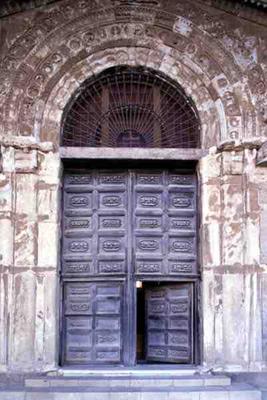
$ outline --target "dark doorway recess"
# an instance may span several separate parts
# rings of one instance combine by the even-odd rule
[[[192,164],[181,164],[143,163],[129,163],[119,168],[110,162],[109,168],[103,169],[97,164],[86,163],[75,168],[71,164],[65,169],[63,187],[61,279],[63,290],[61,334],[61,364],[70,366],[117,365],[132,366],[139,362],[158,363],[192,364],[198,362],[198,324],[197,305],[199,276],[197,250],[197,183],[196,174]],[[142,290],[136,288],[137,281],[142,282]]]
[[[187,364],[193,363],[194,343],[193,333],[194,313],[194,289],[192,283],[162,282],[139,282],[137,286],[137,341],[136,345],[137,351],[137,363],[170,363]]]

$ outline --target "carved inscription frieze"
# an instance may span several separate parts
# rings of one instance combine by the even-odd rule
[[[140,184],[160,184],[162,183],[162,179],[161,175],[144,174],[140,174],[138,175],[137,176],[137,183]]]
[[[91,264],[89,263],[78,263],[74,264],[72,263],[70,264],[66,264],[65,267],[66,272],[71,273],[90,273],[91,271]]]
[[[123,174],[115,174],[113,175],[100,175],[99,180],[101,185],[102,184],[124,184],[125,182],[125,175]]]
[[[157,196],[153,196],[152,195],[148,196],[141,196],[139,201],[141,206],[146,207],[155,207],[159,205],[159,200]]]
[[[155,229],[160,227],[160,221],[158,219],[148,218],[141,218],[139,221],[139,227],[142,229]]]
[[[144,274],[153,273],[157,273],[161,272],[161,264],[156,262],[143,261],[139,261],[137,264],[136,271],[137,269],[137,273],[146,273]]]
[[[191,206],[192,204],[192,202],[190,198],[189,198],[178,196],[172,198],[172,205],[176,208],[186,208]]]
[[[70,252],[82,252],[80,253],[87,252],[89,249],[89,243],[85,241],[71,241],[68,248]]]
[[[146,239],[138,241],[138,248],[145,251],[154,251],[158,249],[159,249],[160,246],[158,241],[156,240],[150,239],[144,240]]]
[[[188,253],[192,252],[192,247],[193,249],[192,242],[184,240],[173,240],[171,244],[171,250],[175,252],[179,252]]]
[[[117,240],[105,240],[102,245],[102,249],[106,252],[118,252],[121,248],[121,242]]]
[[[193,180],[191,175],[170,175],[169,178],[169,184],[182,185],[189,185],[193,184]]]
[[[120,273],[124,272],[124,262],[118,261],[99,261],[99,272],[102,273]]]
[[[90,221],[87,219],[70,219],[68,223],[68,227],[71,229],[82,229],[89,228],[90,226]]]
[[[106,218],[108,217],[101,219],[101,226],[102,228],[111,229],[117,229],[122,227],[122,220],[119,218]]]
[[[188,219],[181,219],[176,218],[171,220],[171,227],[172,229],[176,229],[185,230],[192,229],[192,220]]]
[[[70,185],[84,185],[91,184],[92,182],[92,176],[88,175],[68,175],[66,178],[66,183]]]
[[[170,263],[170,272],[173,273],[191,273],[193,270],[193,264],[189,262],[172,262],[174,263]]]
[[[102,204],[106,207],[117,207],[121,206],[122,202],[122,200],[121,196],[117,195],[105,195],[104,197],[103,195]]]
[[[84,196],[73,196],[71,197],[70,198],[70,205],[73,207],[87,207],[89,205],[89,201],[88,197]]]

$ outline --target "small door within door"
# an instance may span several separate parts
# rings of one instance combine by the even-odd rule
[[[146,328],[145,336],[146,350],[146,361],[169,363],[192,363],[193,346],[192,333],[193,283],[179,283],[179,284],[155,286],[148,287],[145,292]]]

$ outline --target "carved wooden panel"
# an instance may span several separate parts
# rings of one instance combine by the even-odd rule
[[[193,284],[186,284],[167,285],[165,286],[146,288],[146,357],[148,361],[174,362],[177,363],[188,363],[192,362],[193,347],[192,332],[192,315],[193,293]]]
[[[62,360],[64,364],[97,364],[120,363],[133,357],[135,344],[134,331],[136,313],[134,295],[135,279],[149,281],[178,280],[180,276],[197,275],[196,212],[196,179],[194,174],[177,170],[135,169],[113,170],[89,170],[83,173],[69,172],[64,176],[63,199],[62,266],[61,270],[64,290]],[[165,333],[156,331],[151,328],[155,318],[148,323],[148,358],[179,362],[189,362],[192,350],[186,350],[184,345],[176,350],[169,345],[176,339],[171,339],[174,332],[170,326],[185,324],[188,336],[191,305],[190,295],[191,285],[183,285],[183,291],[187,293],[188,313],[181,318],[171,318],[172,311],[167,312],[164,324]],[[165,310],[169,310],[170,305],[181,302],[181,289],[177,290],[164,288],[161,292]],[[154,293],[151,297],[151,303],[153,307],[157,304],[152,298],[159,295]],[[129,349],[123,350],[123,343],[128,343]],[[122,333],[122,319],[124,323],[124,339]],[[148,320],[151,310],[148,306]],[[158,359],[154,351],[159,352]],[[188,338],[188,349],[191,345]],[[168,300],[173,296],[173,301]]]
[[[66,282],[64,285],[64,325],[65,330],[64,351],[64,364],[116,363],[120,362],[122,357],[122,323],[123,291],[122,284],[114,282],[107,283],[93,282]]]
[[[64,208],[63,212],[64,216],[63,227],[63,253],[62,272],[64,276],[86,276],[103,274],[125,274],[127,267],[128,215],[127,205],[128,203],[128,176],[126,172],[102,171],[85,174],[70,174],[66,175],[64,185]]]
[[[195,274],[197,270],[196,256],[197,252],[196,235],[196,180],[194,174],[185,174],[178,171],[146,171],[142,172],[134,172],[134,230],[133,234],[135,261],[134,259],[135,273],[139,275],[168,275]]]

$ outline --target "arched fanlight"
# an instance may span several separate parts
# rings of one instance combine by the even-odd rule
[[[78,147],[130,147],[153,148],[200,148],[200,122],[194,104],[179,85],[162,75],[150,69],[123,66],[111,68],[86,81],[71,100],[65,111],[62,126],[61,145]]]

